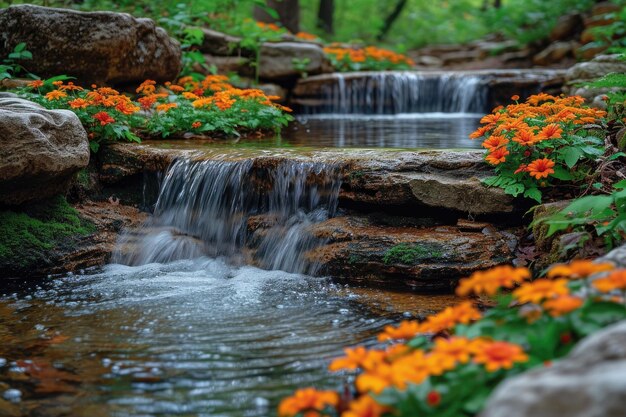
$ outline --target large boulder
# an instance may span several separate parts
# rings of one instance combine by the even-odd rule
[[[87,166],[90,154],[87,134],[78,118],[73,112],[66,110],[48,110],[37,104],[4,93],[0,98],[0,204],[13,205],[46,198],[66,191],[70,180],[77,171]]]
[[[610,73],[626,73],[626,61],[620,59],[619,55],[601,55],[588,62],[579,63],[569,69],[566,75],[566,85],[563,90],[568,94],[573,95],[580,95],[590,102],[595,103],[599,103],[599,107],[603,107],[601,97],[612,89],[606,88],[591,88],[580,84],[599,79]]]
[[[488,401],[485,410],[481,413],[481,417],[559,417],[563,416],[574,417],[621,417],[625,415],[624,400],[626,396],[626,322],[620,322],[582,340],[566,358],[552,366],[531,371],[506,381],[499,386]]]
[[[266,43],[262,45],[259,66],[259,76],[263,79],[273,80],[291,77],[297,77],[303,72],[312,75],[328,72],[330,66],[321,47],[315,44],[296,42],[282,42],[278,43]],[[297,68],[298,61],[302,66],[302,68]]]
[[[18,43],[25,42],[29,51],[33,53],[33,60],[26,63],[27,67],[38,75],[46,77],[64,74],[76,77],[80,83],[117,84],[138,83],[150,78],[159,81],[173,80],[181,70],[181,48],[177,41],[169,37],[165,30],[157,26],[151,19],[137,18],[124,13],[102,12],[81,12],[72,10],[42,7],[30,5],[19,5],[0,10],[0,57],[6,56]]]

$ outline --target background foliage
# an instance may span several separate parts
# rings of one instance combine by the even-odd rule
[[[401,13],[382,42],[400,51],[429,44],[464,42],[480,38],[488,33],[499,32],[522,43],[532,42],[547,35],[559,17],[566,13],[588,9],[596,2],[592,0],[503,0],[500,7],[495,8],[492,1],[478,0],[448,0],[444,1],[408,0]],[[212,17],[212,25],[236,27],[243,19],[251,17],[253,6],[263,2],[259,0],[162,0],[85,0],[81,2],[72,0],[32,0],[28,3],[59,7],[68,7],[86,10],[109,10],[126,11],[138,16],[149,16],[157,19],[174,17],[203,18]],[[319,0],[300,0],[301,16],[301,30],[321,35],[327,41],[376,43],[384,22],[396,5],[397,1],[357,0],[335,0],[335,33],[332,37],[317,28],[317,17]],[[1,0],[0,7],[24,2]],[[623,0],[615,0],[617,4]]]

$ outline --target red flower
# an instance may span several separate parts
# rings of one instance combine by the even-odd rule
[[[116,121],[106,112],[102,111],[102,112],[97,113],[93,116],[96,120],[100,121],[101,126],[104,126],[111,123],[113,123]]]
[[[432,390],[434,391],[430,391],[427,395],[426,400],[429,406],[434,407],[438,406],[440,404],[441,400],[441,395],[438,391]]]

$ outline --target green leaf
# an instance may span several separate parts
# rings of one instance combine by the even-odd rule
[[[615,160],[621,157],[626,157],[626,153],[622,152],[617,152],[609,157],[608,160],[611,161]]]
[[[574,177],[570,172],[559,166],[557,166],[553,169],[556,171],[552,174],[553,177],[558,179],[564,181],[572,180]]]
[[[530,198],[540,203],[541,203],[542,197],[542,192],[537,188],[535,187],[527,189],[524,193],[524,197]]]
[[[100,145],[99,143],[94,141],[90,141],[89,144],[90,149],[92,153],[97,153],[99,149]]]
[[[583,154],[583,152],[580,148],[574,147],[564,147],[561,151],[565,164],[570,168],[574,167],[574,166],[578,161]]]
[[[14,49],[13,51],[18,53],[24,51],[26,48],[26,43],[22,42],[18,44],[17,44]]]
[[[516,197],[520,194],[524,192],[525,188],[523,184],[517,183],[515,184],[509,185],[504,188],[505,193],[514,196],[512,197]]]

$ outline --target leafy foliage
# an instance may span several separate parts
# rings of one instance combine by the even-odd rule
[[[66,109],[74,111],[89,133],[91,150],[96,153],[102,143],[120,141],[140,142],[140,135],[161,138],[183,133],[210,134],[217,137],[234,136],[265,130],[278,131],[293,118],[284,112],[291,110],[270,101],[278,97],[267,96],[260,90],[234,88],[225,76],[208,76],[199,82],[190,76],[181,78],[178,84],[169,84],[157,88],[155,81],[147,80],[136,89],[140,97],[134,100],[129,96],[107,87],[88,89],[75,85],[71,82],[64,83],[69,77],[61,76],[50,79],[33,81],[27,88],[18,91],[22,96],[51,109]]]
[[[587,124],[596,123],[598,119],[605,117],[606,112],[583,106],[584,99],[577,97],[558,98],[547,94],[538,94],[529,98],[525,103],[517,103],[518,97],[513,97],[517,102],[504,108],[499,107],[480,121],[483,125],[469,137],[476,139],[483,138],[483,145],[487,150],[485,160],[495,167],[497,175],[486,179],[484,184],[503,188],[506,193],[515,196],[522,195],[541,203],[542,195],[541,188],[560,182],[582,183],[592,171],[594,161],[604,154],[604,140],[582,127]]]
[[[589,239],[597,236],[604,239],[604,243],[609,249],[624,241],[626,237],[626,179],[614,184],[614,191],[610,194],[587,196],[575,200],[562,210],[550,216],[540,219],[538,223],[543,223],[549,226],[547,234],[548,237],[560,231],[580,232]],[[586,240],[580,240],[581,245]]]
[[[34,75],[29,73],[18,61],[28,60],[32,59],[32,53],[26,49],[27,45],[23,42],[16,45],[11,53],[0,62],[0,80],[14,78],[20,75],[25,75],[31,78],[36,78]]]
[[[577,341],[607,326],[625,319],[624,292],[626,288],[626,270],[615,270],[613,264],[576,261],[570,264],[552,266],[546,277],[527,282],[533,277],[528,269],[502,266],[486,271],[480,271],[461,281],[457,291],[460,296],[476,295],[493,298],[493,307],[482,313],[469,300],[448,308],[421,321],[403,321],[397,326],[387,326],[378,338],[384,346],[345,348],[346,355],[331,362],[330,371],[342,371],[350,377],[342,386],[347,387],[354,381],[354,390],[343,395],[307,388],[284,400],[279,407],[279,415],[283,417],[301,416],[318,410],[337,417],[344,410],[343,416],[397,417],[422,416],[448,417],[473,416],[480,412],[493,389],[504,380],[532,368],[547,366],[554,360],[567,355]]]

